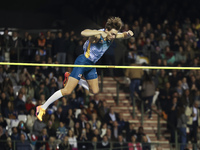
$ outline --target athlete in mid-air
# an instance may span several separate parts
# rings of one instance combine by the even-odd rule
[[[107,21],[104,29],[96,30],[94,30],[86,29],[81,32],[81,35],[85,37],[89,37],[87,41],[85,42],[83,46],[84,54],[78,56],[74,63],[77,65],[95,65],[95,63],[99,60],[109,47],[112,43],[112,41],[116,38],[128,38],[132,36],[133,36],[133,32],[129,30],[129,31],[121,33],[118,33],[122,26],[122,22],[120,18],[118,17],[112,17],[107,20]],[[68,95],[70,95],[79,82],[79,81],[83,75],[84,76],[89,86],[89,89],[94,93],[92,94],[96,94],[99,92],[98,79],[96,68],[94,68],[74,67],[71,73],[72,74],[66,73],[65,72],[64,88],[55,92],[44,104],[37,107],[36,110],[36,115],[39,120],[42,121],[42,117],[45,113],[45,111],[49,105],[63,96]]]

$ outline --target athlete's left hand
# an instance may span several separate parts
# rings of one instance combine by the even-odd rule
[[[130,30],[128,31],[127,32],[127,36],[130,37],[134,35],[134,33]]]

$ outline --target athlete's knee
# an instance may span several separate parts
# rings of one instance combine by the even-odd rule
[[[64,88],[60,90],[62,91],[61,92],[63,96],[68,95],[69,95],[73,92],[72,91],[65,88]]]
[[[96,89],[92,89],[92,93],[94,94],[98,94],[99,92],[99,88],[94,88]]]

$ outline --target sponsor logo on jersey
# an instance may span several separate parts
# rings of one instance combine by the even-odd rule
[[[78,77],[81,78],[82,76],[82,74],[79,74]]]

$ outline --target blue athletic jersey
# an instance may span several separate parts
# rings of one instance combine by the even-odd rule
[[[112,42],[110,41],[105,41],[102,37],[101,35],[101,37],[97,43],[93,43],[89,42],[89,40],[86,41],[83,46],[84,54],[86,58],[95,63],[99,60],[109,47],[110,46]],[[100,29],[100,31],[104,31],[106,29]]]

